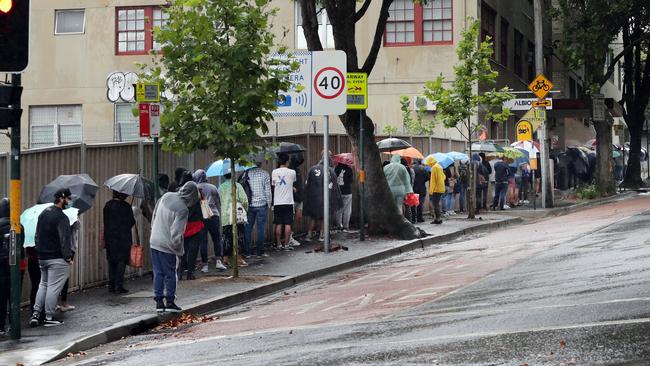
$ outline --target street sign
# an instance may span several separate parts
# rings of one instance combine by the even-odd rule
[[[603,94],[593,94],[592,97],[592,108],[593,120],[600,122],[605,121],[605,102]]]
[[[539,100],[533,101],[532,106],[535,107],[547,107],[547,109],[549,109],[548,107],[552,107],[552,103],[550,99],[541,99]],[[551,109],[553,108],[549,108]]]
[[[516,128],[517,141],[532,141],[533,137],[533,127],[530,121],[522,119],[517,123]]]
[[[356,110],[364,110],[368,108],[367,76],[367,73],[347,73],[347,109]]]
[[[546,110],[542,108],[535,108],[535,118],[540,121],[542,121],[546,119]]]
[[[535,106],[534,103],[540,100],[536,98],[518,98],[507,101],[503,103],[502,108],[508,108],[512,111],[528,110],[532,107]],[[552,97],[547,99],[543,99],[547,101],[546,110],[553,110],[553,101]]]
[[[150,106],[150,137],[156,138],[160,136],[160,104],[156,103],[152,103]]]
[[[156,103],[160,101],[160,85],[157,83],[136,83],[136,101],[140,103]]]
[[[539,74],[528,86],[529,90],[531,90],[539,99],[543,99],[548,93],[552,89],[553,85],[543,74]]]
[[[140,137],[150,137],[150,104],[146,103],[140,103],[139,106],[139,131]]]
[[[300,116],[312,116],[336,114],[344,114],[347,108],[346,75],[347,58],[343,51],[320,51],[316,52],[295,52],[290,55],[284,54],[278,54],[273,56],[280,59],[288,59],[299,64],[299,68],[288,76],[291,86],[288,91],[281,93],[276,104],[277,110],[272,113],[275,117]]]

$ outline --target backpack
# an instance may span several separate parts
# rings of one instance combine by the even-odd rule
[[[464,163],[461,163],[459,167],[459,181],[465,183],[469,182],[468,181],[468,164]]]
[[[238,178],[238,182],[243,188],[245,192],[249,202],[251,202],[252,198],[252,190],[250,182],[250,178],[248,174],[248,170]]]

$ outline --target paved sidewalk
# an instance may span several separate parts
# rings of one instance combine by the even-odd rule
[[[197,273],[197,280],[179,282],[177,293],[177,303],[187,311],[197,314],[215,311],[281,290],[301,282],[338,271],[356,267],[408,251],[435,244],[444,244],[464,235],[520,222],[522,217],[534,219],[562,212],[568,208],[552,210],[516,210],[484,213],[477,216],[477,220],[467,220],[465,215],[461,214],[447,218],[443,225],[421,224],[417,225],[432,236],[423,239],[404,241],[386,238],[369,238],[364,242],[358,241],[359,233],[337,233],[332,236],[333,243],[346,245],[349,250],[327,253],[317,253],[312,250],[318,243],[306,243],[291,252],[270,252],[270,257],[260,260],[249,260],[250,267],[240,268],[240,279],[228,278],[230,272],[217,272],[212,264],[208,274]],[[23,327],[21,341],[0,340],[0,365],[13,365],[20,363],[26,365],[38,364],[63,356],[69,352],[77,352],[152,328],[160,322],[168,319],[171,315],[159,317],[155,312],[150,274],[140,278],[131,279],[124,285],[131,291],[125,295],[109,294],[106,287],[93,288],[70,294],[68,301],[76,306],[75,310],[62,314],[65,325],[48,328],[41,327],[33,328]],[[23,326],[28,323],[28,311],[23,311]],[[600,202],[594,201],[584,207],[592,206]],[[624,199],[621,195],[611,199]]]

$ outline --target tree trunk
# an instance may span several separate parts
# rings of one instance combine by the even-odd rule
[[[612,159],[612,121],[608,118],[605,122],[594,121],[594,127],[596,131],[597,150],[596,184],[602,194],[609,195],[614,194],[616,190],[613,174]]]
[[[641,146],[642,128],[645,117],[642,113],[634,112],[628,116],[632,119],[628,125],[630,133],[630,146],[626,171],[624,180],[620,187],[634,189],[643,187],[644,185],[641,175],[641,169],[640,160],[641,154],[640,152]]]
[[[417,238],[421,236],[420,231],[400,214],[397,207],[384,175],[380,153],[374,138],[374,126],[372,120],[366,116],[363,121],[364,125],[364,151],[366,178],[365,187],[365,213],[370,232],[395,235],[404,240]],[[348,111],[343,122],[355,151],[359,152],[359,111]]]
[[[468,118],[467,124],[468,134],[468,149],[469,155],[468,170],[468,184],[467,188],[466,197],[468,212],[468,219],[475,219],[476,180],[474,175],[478,173],[474,170],[474,166],[472,158],[472,137],[471,122]]]

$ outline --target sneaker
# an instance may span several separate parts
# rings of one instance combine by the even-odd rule
[[[243,259],[239,261],[238,264],[239,267],[248,267],[248,263],[244,260]]]
[[[187,280],[194,280],[197,278],[192,274],[194,273],[188,273],[187,276]]]
[[[207,262],[206,265],[205,263],[201,269],[202,274],[203,273],[207,273],[209,272],[209,268]]]
[[[38,326],[39,324],[39,317],[37,316],[32,316],[30,320],[29,325],[30,328],[34,328]]]
[[[435,220],[430,223],[432,224],[442,224],[442,220]]]
[[[165,310],[166,312],[179,313],[183,310],[172,301],[170,302],[168,301],[165,306]]]
[[[525,204],[529,204],[530,202],[527,200],[523,200],[524,205]]]
[[[344,233],[350,233],[352,232],[348,229],[350,228],[343,228],[342,231]]]
[[[161,300],[157,301],[156,302],[156,312],[161,313],[161,312],[165,312],[165,305],[163,301]]]
[[[506,210],[512,208],[510,206],[506,205],[504,205],[503,208],[506,209]]]
[[[284,245],[286,246],[282,246],[281,249],[284,251],[292,251],[294,250],[292,246],[288,245]]]
[[[294,247],[299,246],[302,244],[291,236],[289,241],[289,245]]]
[[[129,292],[129,290],[124,288],[120,288],[115,291],[115,292],[119,294],[125,294]]]
[[[76,308],[74,305],[72,305],[66,304],[68,305],[60,306],[62,305],[57,305],[57,310],[62,311],[60,312],[65,312],[73,310]],[[116,291],[121,293],[120,290],[118,290]]]
[[[225,271],[227,269],[224,265],[221,260],[217,259],[215,265],[215,269],[221,271]]]
[[[47,327],[51,327],[61,325],[65,324],[64,323],[63,321],[52,319],[46,319],[44,323],[44,326]]]
[[[324,242],[324,236],[319,236],[318,238],[318,242]]]

